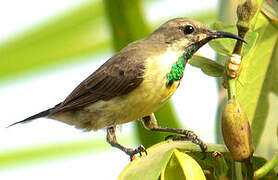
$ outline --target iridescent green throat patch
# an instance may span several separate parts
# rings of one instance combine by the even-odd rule
[[[179,57],[178,61],[172,65],[172,68],[170,73],[167,73],[166,77],[168,80],[166,86],[169,87],[175,82],[173,81],[177,81],[182,79],[185,67],[186,64],[188,59],[193,55],[194,50],[190,49],[183,55],[184,56]]]

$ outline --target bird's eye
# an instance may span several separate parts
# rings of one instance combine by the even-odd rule
[[[186,25],[188,26],[185,26],[183,30],[184,32],[184,34],[190,34],[194,32],[194,27],[190,25]]]

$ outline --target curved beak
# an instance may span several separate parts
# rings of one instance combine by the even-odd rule
[[[244,39],[234,34],[227,32],[221,31],[209,30],[205,30],[197,35],[197,40],[194,40],[197,42],[194,42],[190,45],[185,48],[186,52],[189,49],[193,50],[195,52],[202,46],[211,40],[218,38],[229,38],[238,40],[242,42],[247,43]]]
[[[244,39],[238,36],[228,32],[218,31],[210,31],[209,36],[209,37],[213,39],[220,38],[230,38],[235,39],[241,41],[245,43],[247,43]]]

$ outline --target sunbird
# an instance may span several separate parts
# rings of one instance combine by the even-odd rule
[[[81,129],[89,130],[107,129],[107,142],[114,147],[118,148],[130,156],[131,160],[139,153],[146,152],[145,148],[141,145],[137,148],[128,148],[122,145],[117,141],[116,134],[116,126],[136,120],[141,120],[145,128],[154,131],[170,132],[177,134],[167,137],[173,140],[189,140],[200,146],[201,150],[205,152],[207,147],[205,143],[196,135],[192,131],[181,129],[159,126],[153,113],[158,110],[171,97],[178,87],[183,76],[184,70],[187,62],[198,49],[211,40],[218,38],[230,38],[245,42],[242,38],[231,33],[212,30],[206,26],[197,21],[185,18],[176,18],[168,21],[161,26],[145,38],[131,43],[113,56],[82,82],[68,95],[64,101],[51,108],[36,114],[21,121],[15,123],[9,126],[30,121],[42,117],[46,117],[67,123]]]

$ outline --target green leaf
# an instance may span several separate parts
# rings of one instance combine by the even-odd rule
[[[256,109],[255,120],[253,123],[252,128],[259,135],[253,135],[257,138],[254,138],[256,144],[258,144],[256,151],[259,155],[270,158],[274,152],[278,147],[277,135],[275,137],[276,131],[274,127],[273,129],[273,124],[277,124],[277,115],[278,115],[276,110],[278,107],[277,101],[278,101],[278,73],[277,75],[278,67],[278,60],[277,62],[278,54],[278,40],[276,43],[276,47],[273,53],[270,64],[269,64],[265,79],[258,104],[258,106]],[[260,141],[261,138],[264,141]]]
[[[272,78],[271,79],[272,84],[271,82],[272,89],[271,87],[272,92],[274,92],[277,96],[278,94],[278,72],[277,74],[278,70],[278,40],[277,40],[274,52],[273,53],[270,66],[269,67],[268,78]]]
[[[222,77],[224,71],[224,67],[223,65],[212,60],[208,58],[198,55],[195,54],[191,59],[189,59],[188,63],[193,66],[199,68],[206,74],[210,76],[217,77]]]
[[[172,155],[170,160],[167,165],[165,169],[161,174],[160,176],[161,180],[165,180],[182,179],[187,179],[179,161],[178,160],[175,152],[178,150],[174,149],[174,153]]]
[[[230,56],[232,53],[236,42],[237,41],[229,38],[221,39],[223,38],[219,39],[216,39],[209,42],[210,47],[214,49],[218,54],[225,56]],[[250,31],[246,34],[245,39],[248,44],[244,44],[242,52],[242,56],[244,56],[248,54],[249,52],[254,46],[258,37],[258,33],[256,32],[250,32]],[[212,29],[223,31],[230,32],[234,34],[237,34],[237,30],[236,26],[224,26],[221,22],[217,22],[211,25]]]
[[[177,178],[185,179],[189,179],[193,176],[199,175],[200,177],[194,179],[199,179],[203,178],[202,172],[206,172],[205,174],[207,179],[216,179],[217,172],[221,177],[228,177],[228,179],[235,180],[235,168],[234,170],[235,163],[228,152],[224,145],[214,144],[207,144],[208,148],[205,159],[203,159],[204,155],[198,146],[190,142],[180,141],[164,141],[153,146],[147,149],[148,154],[141,157],[138,157],[129,164],[122,172],[119,177],[119,180],[127,180],[131,179],[138,180],[155,180],[160,178],[160,180],[173,179],[179,179]],[[262,158],[263,157],[254,156],[253,160],[253,164],[254,170],[256,170],[266,163],[266,159]],[[271,170],[266,177],[270,177],[274,178],[275,174],[274,170]],[[240,168],[238,173],[245,172],[245,169]],[[217,156],[221,156],[221,160],[220,162]],[[215,154],[216,151],[218,155]]]
[[[259,36],[255,46],[248,55],[243,57],[242,62],[242,70],[239,77],[239,83],[237,83],[237,87],[238,99],[241,104],[245,110],[247,114],[249,120],[252,125],[252,129],[253,139],[255,147],[258,144],[262,131],[263,130],[268,109],[266,103],[262,103],[267,95],[268,93],[263,87],[267,75],[267,71],[275,45],[278,36],[278,32],[268,21],[262,14],[259,14],[255,29],[259,34]]]
[[[125,169],[121,174],[119,178],[119,180],[127,180],[131,179],[136,180],[136,179],[141,180],[158,179],[159,176],[161,171],[165,168],[173,152],[173,146],[165,146],[158,148],[154,148],[158,145],[154,146],[154,147],[147,149],[148,154],[147,156],[143,156],[132,161]]]
[[[220,170],[219,163],[214,154],[212,153],[208,153],[206,159],[201,158],[203,157],[201,152],[188,152],[188,150],[185,152],[192,157],[194,158],[204,171],[209,172],[212,174],[216,175],[216,173]],[[229,153],[225,151],[221,151],[220,148],[217,150],[211,151],[213,152],[217,151],[217,153],[221,152],[221,156],[223,156],[226,163],[224,168],[227,170],[226,168],[228,168],[228,173],[227,171],[226,177],[228,177],[228,179],[234,180],[238,180],[236,173],[245,174],[246,172],[245,166],[241,163],[236,162],[231,158],[230,153]],[[261,156],[254,155],[253,160],[253,167],[254,171],[258,169],[264,165],[267,161],[264,157],[259,157]],[[276,175],[274,170],[272,169],[273,170],[269,171],[263,180],[274,179],[275,175]],[[216,179],[217,176],[212,176],[212,177],[207,173],[206,172],[206,177],[212,179]],[[243,167],[242,169],[238,167],[239,172],[235,172],[235,163],[237,163],[236,167],[237,166],[239,166]],[[217,145],[219,148],[220,146],[216,144],[213,146]]]
[[[262,133],[261,134],[260,139],[262,139],[262,141],[260,141],[258,145],[255,153],[259,155],[264,157],[269,158],[277,151],[278,147],[278,143],[277,130],[275,126],[277,126],[278,124],[278,110],[277,112],[278,106],[278,96],[273,93],[270,93],[267,98],[268,99],[267,103],[269,104],[269,111],[266,120],[262,122],[264,122],[264,129]]]
[[[178,150],[174,149],[172,156],[165,169],[161,175],[161,179],[167,180],[178,179],[194,180],[196,179],[200,180],[205,179],[204,173],[199,165],[193,158],[188,155],[184,153],[179,152]]]
[[[185,177],[185,179],[190,180],[194,180],[196,179],[201,180],[206,179],[202,170],[198,163],[191,157],[189,155],[180,152],[175,149],[173,154],[176,158],[182,169],[182,171]],[[167,171],[167,166],[165,171],[166,173]],[[169,179],[171,179],[170,177]]]
[[[138,157],[129,164],[121,174],[119,178],[119,180],[125,180],[134,179],[147,180],[158,179],[162,171],[163,172],[164,170],[164,174],[165,176],[166,169],[165,169],[173,153],[176,148],[180,150],[181,151],[191,151],[195,152],[200,150],[199,146],[196,145],[189,142],[179,141],[165,141],[151,147],[147,149],[148,154],[141,157]],[[221,145],[209,144],[208,145],[208,152],[218,151],[225,152],[227,151],[225,147]],[[199,155],[201,160],[202,156],[203,157],[201,152]]]

